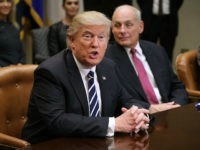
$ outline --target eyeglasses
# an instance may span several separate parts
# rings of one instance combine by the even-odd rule
[[[12,0],[0,0],[0,3],[6,2],[10,2],[11,4]]]
[[[67,2],[67,5],[72,5],[72,4],[76,5],[80,4],[77,2]]]

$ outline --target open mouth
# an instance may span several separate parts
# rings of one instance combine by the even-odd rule
[[[92,58],[93,59],[97,57],[99,53],[97,51],[93,51],[89,53],[90,58]]]

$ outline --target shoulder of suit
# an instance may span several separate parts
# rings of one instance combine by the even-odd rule
[[[65,26],[62,21],[58,21],[60,22],[57,22],[51,25],[50,28],[50,29],[60,31],[60,29],[61,29]]]
[[[65,64],[64,58],[66,53],[66,50],[64,50],[60,52],[44,61],[39,65],[39,68],[50,68],[48,69],[53,68],[57,68],[58,70],[59,66],[62,66],[62,64]]]
[[[145,48],[158,49],[163,49],[163,47],[157,44],[150,41],[142,40],[139,41],[141,48]]]
[[[114,67],[116,65],[114,61],[112,59],[105,57],[104,57],[100,64],[100,65],[104,65],[106,67]]]

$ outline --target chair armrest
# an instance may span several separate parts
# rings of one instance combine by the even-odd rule
[[[194,98],[200,99],[200,91],[198,90],[193,90],[186,88],[187,93],[188,91],[189,97]]]
[[[12,136],[4,134],[5,133],[0,133],[0,143],[3,144],[19,148],[28,148],[32,145],[30,143],[26,141]]]

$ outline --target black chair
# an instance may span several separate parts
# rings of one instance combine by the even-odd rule
[[[48,44],[47,43],[48,39],[49,27],[47,26],[42,28],[37,29],[33,29],[31,32],[32,37],[33,59],[33,63],[40,64],[40,63],[48,58],[49,58]]]

